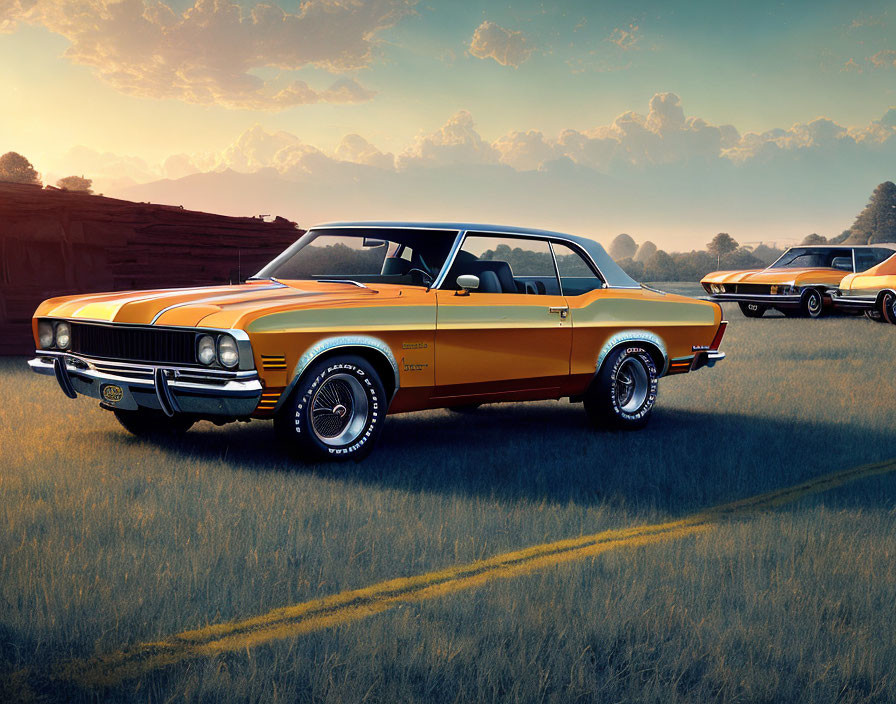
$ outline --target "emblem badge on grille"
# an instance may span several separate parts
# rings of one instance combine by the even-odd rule
[[[101,393],[104,400],[114,403],[121,401],[123,397],[123,391],[121,387],[113,384],[107,384],[102,388]]]

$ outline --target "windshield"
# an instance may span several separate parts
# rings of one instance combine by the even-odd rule
[[[797,247],[788,250],[768,268],[830,268],[848,271],[853,271],[852,250],[849,248],[829,248]]]
[[[383,228],[330,228],[310,231],[252,278],[274,278],[280,280],[323,280],[362,283],[389,283],[428,286],[436,279],[458,233],[454,231]]]

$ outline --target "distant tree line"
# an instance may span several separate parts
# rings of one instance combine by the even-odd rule
[[[782,254],[784,250],[763,244],[750,248],[742,246],[727,233],[717,233],[703,250],[693,250],[689,252],[667,252],[659,248],[652,242],[646,241],[638,245],[630,235],[622,234],[613,239],[609,247],[608,252],[631,277],[640,281],[697,281],[711,271],[719,269],[740,269],[765,268]]]
[[[42,186],[41,177],[27,158],[16,152],[11,151],[0,156],[0,182],[24,184]],[[57,189],[88,194],[92,194],[92,180],[83,176],[72,175],[58,180],[56,184]]]

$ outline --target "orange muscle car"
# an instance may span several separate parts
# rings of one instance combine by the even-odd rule
[[[314,228],[242,285],[60,297],[41,303],[32,320],[37,353],[29,363],[36,372],[55,376],[66,396],[90,395],[135,435],[184,431],[198,420],[273,419],[276,432],[309,459],[358,458],[370,450],[387,414],[441,407],[468,411],[482,403],[562,398],[581,401],[595,423],[630,429],[645,424],[655,403],[658,378],[714,365],[725,356],[718,349],[726,325],[719,305],[640,287],[592,240],[547,231],[455,223],[339,223]]]
[[[864,271],[848,275],[841,280],[838,290],[831,293],[835,308],[851,312],[864,312],[866,316],[896,324],[896,244],[890,243],[872,245],[878,252],[878,263]]]
[[[877,264],[888,255],[887,250],[878,245],[865,246],[847,245],[815,245],[790,248],[765,270],[721,271],[708,274],[700,281],[712,301],[738,301],[742,313],[748,317],[760,317],[771,307],[789,316],[821,317],[832,304],[831,293],[835,291],[844,277],[851,273],[864,271]]]

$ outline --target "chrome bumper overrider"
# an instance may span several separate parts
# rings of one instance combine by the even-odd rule
[[[705,350],[696,353],[690,369],[692,371],[705,367],[712,367],[726,357],[725,353],[715,350]]]
[[[76,398],[79,394],[99,399],[106,407],[133,410],[144,408],[160,410],[170,416],[179,413],[201,416],[238,418],[248,416],[255,410],[261,395],[262,385],[256,371],[228,371],[170,365],[120,362],[94,359],[68,353],[38,350],[28,364],[35,373],[56,377],[64,393],[71,398]]]

